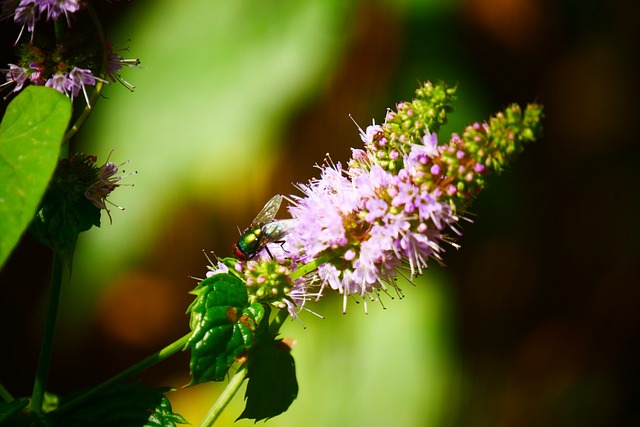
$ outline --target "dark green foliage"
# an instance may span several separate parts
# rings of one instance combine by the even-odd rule
[[[122,427],[142,427],[150,426],[175,427],[175,423],[186,423],[183,417],[171,412],[171,406],[164,394],[172,389],[168,388],[148,388],[136,383],[130,384],[120,384],[111,388],[80,406],[62,414],[58,414],[54,411],[48,414],[47,418],[51,421],[49,425],[53,427],[111,427],[115,426]],[[65,404],[63,399],[61,404]]]
[[[164,394],[172,389],[168,388],[149,388],[137,383],[130,384],[119,384],[85,401],[82,405],[61,413],[57,411],[57,407],[63,407],[66,401],[71,401],[76,395],[60,398],[49,394],[49,408],[45,410],[46,414],[40,414],[17,412],[27,406],[28,400],[17,400],[7,404],[0,404],[0,427],[89,427],[176,427],[176,423],[183,424],[189,424],[181,415],[173,413],[170,402]]]
[[[266,342],[261,341],[261,345],[251,351],[248,362],[248,383],[245,395],[246,406],[239,419],[245,418],[259,420],[272,418],[286,411],[298,395],[298,387],[295,370],[295,362],[290,352],[291,348],[280,339]]]
[[[160,404],[156,407],[154,412],[150,415],[144,427],[176,427],[176,424],[189,424],[188,421],[178,414],[173,413],[170,401],[165,395],[161,400]]]
[[[0,425],[9,425],[9,422],[13,419],[17,418],[12,416],[28,405],[28,400],[23,399],[21,400],[14,400],[10,402],[0,402]]]

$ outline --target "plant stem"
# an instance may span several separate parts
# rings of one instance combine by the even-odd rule
[[[235,374],[225,388],[222,393],[206,415],[199,425],[201,427],[211,427],[242,385],[247,373],[246,365],[242,365]]]
[[[63,138],[63,143],[67,143],[77,132],[89,116],[93,110],[91,106],[96,104],[97,100],[100,95],[103,85],[103,81],[97,81],[94,91],[93,91],[89,100],[89,104],[85,106],[82,112],[71,127],[66,133]]]
[[[291,273],[290,278],[294,280],[303,276],[317,269],[318,267],[327,262],[331,259],[331,255],[326,254],[317,258],[310,262],[299,267]]]
[[[64,39],[64,37],[67,29],[66,25],[68,24],[61,19],[58,19],[54,21],[54,29],[55,39],[57,43],[62,43]]]
[[[51,286],[49,300],[49,304],[44,333],[42,341],[37,367],[32,395],[29,410],[36,413],[41,413],[45,390],[49,372],[52,350],[53,339],[55,331],[59,301],[62,283],[63,265],[58,253],[54,249],[53,254],[53,261],[51,279]]]
[[[191,334],[189,333],[165,347],[159,351],[151,355],[106,381],[98,385],[70,401],[60,406],[57,412],[60,413],[66,412],[75,407],[99,394],[105,390],[129,377],[141,372],[146,369],[167,358],[179,351],[183,349]]]
[[[89,102],[73,125],[64,136],[63,143],[68,143],[71,137],[76,133],[92,112],[92,108],[96,103],[101,92],[108,67],[108,53],[110,49],[107,43],[103,27],[94,9],[87,2],[86,9],[95,27],[96,32],[102,45],[102,49],[101,68],[99,74],[100,79],[97,79],[94,91],[92,93]],[[57,20],[56,23],[60,22],[63,20]]]

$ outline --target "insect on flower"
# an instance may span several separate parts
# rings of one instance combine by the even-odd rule
[[[238,260],[248,260],[254,257],[264,247],[271,257],[267,244],[271,243],[279,243],[281,246],[284,242],[283,237],[288,233],[295,224],[295,220],[290,219],[278,220],[274,219],[280,207],[283,197],[280,195],[276,195],[269,200],[251,223],[249,227],[244,230],[237,243],[234,245],[233,254]]]

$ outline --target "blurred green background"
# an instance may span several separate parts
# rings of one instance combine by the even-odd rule
[[[512,103],[541,102],[546,108],[544,139],[529,147],[508,173],[494,179],[472,208],[474,224],[465,224],[461,250],[445,254],[446,268],[434,265],[416,285],[403,284],[406,298],[369,306],[369,315],[356,303],[342,316],[340,298],[328,298],[310,308],[326,317],[322,320],[308,313],[285,327],[283,334],[294,339],[300,394],[288,412],[267,422],[272,426],[541,426],[640,425],[639,355],[634,345],[640,324],[635,215],[638,211],[638,149],[635,126],[638,113],[638,3],[618,1],[487,0],[373,1],[312,0],[194,1],[146,1],[100,4],[107,17],[107,36],[126,57],[140,57],[143,69],[124,69],[124,78],[137,86],[134,94],[116,84],[109,87],[75,142],[78,150],[97,154],[101,163],[115,147],[111,160],[139,173],[122,181],[136,186],[119,188],[109,199],[126,210],[112,209],[113,225],[103,215],[103,227],[84,234],[79,243],[71,281],[64,290],[50,384],[53,392],[65,393],[97,383],[187,333],[188,292],[205,273],[204,250],[227,256],[239,233],[274,193],[296,193],[292,183],[311,180],[328,152],[334,162],[345,162],[360,140],[349,114],[362,126],[384,118],[386,108],[411,97],[420,80],[440,80],[459,85],[459,101],[441,138]],[[17,396],[30,393],[40,337],[48,269],[48,252],[26,236],[1,274],[2,358],[0,381]],[[147,385],[172,385],[174,410],[196,425],[225,384],[207,384],[181,390],[188,381],[188,354],[180,354],[141,376]],[[242,411],[242,396],[237,396],[219,425],[229,425]]]

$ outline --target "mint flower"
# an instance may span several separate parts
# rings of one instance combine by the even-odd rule
[[[88,86],[95,86],[98,81],[106,82],[107,81],[94,76],[91,70],[75,67],[68,73],[57,73],[47,80],[44,85],[55,89],[66,95],[72,100],[79,95],[81,90],[88,107],[91,108],[90,102],[86,88]]]
[[[12,92],[17,92],[21,90],[28,78],[27,74],[27,70],[17,65],[13,64],[9,64],[9,70],[1,70],[5,75],[6,82],[0,85],[0,89],[15,83],[15,86]]]
[[[287,238],[288,245],[303,264],[316,259],[328,260],[316,271],[321,285],[320,294],[327,285],[344,296],[343,311],[346,311],[347,296],[354,294],[374,300],[378,291],[387,292],[389,286],[396,289],[395,280],[398,269],[408,268],[411,277],[421,273],[430,257],[441,258],[445,230],[458,219],[446,203],[438,202],[434,196],[421,191],[420,186],[406,178],[412,173],[404,171],[394,175],[375,164],[368,168],[355,167],[344,171],[339,164],[335,167],[327,166],[323,168],[321,178],[306,185],[299,185],[305,196],[294,198],[295,204],[289,209],[293,219],[297,220],[299,226],[292,230]]]
[[[107,81],[94,76],[91,70],[74,67],[69,73],[69,80],[73,83],[70,89],[71,99],[72,99],[78,96],[81,89],[82,91],[87,105],[90,109],[91,107],[90,101],[87,93],[86,86],[95,86],[98,80],[104,83],[108,83]]]
[[[366,310],[368,301],[379,301],[380,293],[403,295],[396,283],[398,273],[410,280],[424,272],[432,258],[441,263],[446,247],[458,248],[455,239],[462,234],[459,224],[472,200],[486,185],[486,175],[502,171],[523,148],[524,144],[535,140],[539,134],[543,108],[532,103],[523,110],[516,103],[484,123],[472,123],[461,135],[453,134],[444,144],[436,132],[446,123],[446,116],[455,100],[455,89],[442,84],[426,83],[416,91],[416,99],[398,104],[395,110],[388,110],[383,124],[373,123],[364,130],[358,128],[364,149],[354,149],[345,169],[341,163],[322,165],[319,178],[297,186],[302,194],[290,198],[289,212],[292,218],[287,223],[286,232],[279,235],[284,241],[263,250],[249,261],[227,258],[222,262],[246,282],[251,302],[269,302],[280,308],[287,308],[293,317],[308,301],[320,298],[328,290],[338,291],[343,297],[342,311],[346,312],[348,296],[362,298]]]
[[[91,108],[88,87],[96,87],[99,82],[108,84],[112,81],[118,81],[131,91],[135,87],[122,78],[119,73],[123,66],[136,67],[141,63],[138,59],[125,59],[113,50],[110,44],[97,37],[96,32],[85,32],[85,27],[79,25],[77,31],[70,31],[61,36],[54,44],[46,37],[37,37],[34,44],[33,37],[34,24],[38,19],[57,20],[64,14],[68,22],[70,14],[80,10],[81,3],[77,0],[22,0],[17,7],[6,1],[2,5],[6,11],[13,5],[15,10],[14,20],[23,25],[22,33],[25,27],[32,33],[32,41],[17,46],[18,61],[14,64],[9,64],[8,70],[2,70],[6,80],[0,87],[3,88],[15,84],[13,92],[21,90],[27,82],[37,85],[42,85],[53,88],[64,94],[73,101],[81,92],[89,109]]]
[[[119,167],[107,159],[107,162],[97,168],[94,180],[89,184],[84,193],[84,197],[92,203],[97,209],[105,210],[111,222],[110,210],[107,205],[107,198],[117,187],[121,186],[120,182],[122,178],[137,173],[135,172],[123,175],[118,175],[119,171]],[[94,155],[87,158],[94,164],[97,159]],[[121,211],[125,209],[118,206]]]
[[[416,92],[416,99],[398,104],[396,111],[388,110],[384,124],[373,124],[359,132],[366,149],[355,149],[346,171],[340,164],[322,166],[320,178],[298,186],[304,195],[294,197],[289,212],[298,225],[288,234],[286,248],[301,267],[318,266],[308,276],[320,281],[320,296],[327,287],[343,295],[343,313],[349,295],[359,295],[365,302],[378,300],[379,292],[387,293],[391,289],[402,295],[396,284],[396,277],[402,270],[410,280],[424,272],[431,257],[440,262],[447,245],[458,248],[453,239],[461,234],[458,222],[475,195],[484,187],[486,174],[501,171],[522,149],[524,143],[534,140],[540,129],[541,107],[530,104],[523,114],[519,106],[513,105],[484,124],[475,123],[467,127],[461,137],[454,133],[448,143],[439,146],[436,132],[446,121],[446,114],[455,98],[455,91],[442,84],[427,83]]]
[[[71,98],[74,83],[69,77],[66,73],[56,73],[45,82],[45,87],[50,87],[57,90],[67,96]]]
[[[120,72],[124,66],[134,68],[139,68],[140,60],[136,58],[130,59],[126,59],[114,51],[112,46],[109,43],[107,47],[109,51],[108,58],[107,77],[113,82],[119,82],[126,88],[131,91],[135,90],[135,86],[128,82],[121,76]],[[121,49],[125,51],[129,49]]]
[[[46,12],[47,20],[57,20],[61,15],[65,16],[68,25],[70,26],[69,14],[78,11],[80,7],[80,2],[77,0],[42,0],[33,2],[40,5],[40,13],[44,15]],[[22,0],[21,3],[31,3],[32,0]]]
[[[35,23],[39,20],[41,16],[46,16],[46,20],[57,20],[61,15],[65,16],[68,25],[71,26],[69,14],[74,13],[79,10],[80,4],[78,0],[20,0],[20,1],[14,12],[14,22],[22,26],[17,41],[21,37],[25,28],[31,33],[31,40],[33,43],[33,35],[35,27]],[[5,9],[10,2],[5,2]]]

